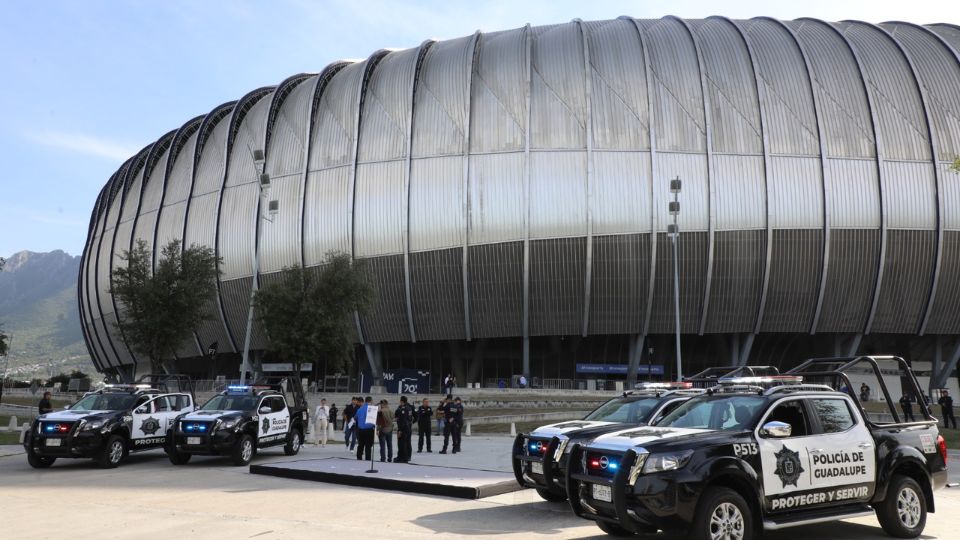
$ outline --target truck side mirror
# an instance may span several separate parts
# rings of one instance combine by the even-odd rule
[[[269,406],[264,406],[260,407],[259,412],[261,414],[268,414],[272,412],[272,408]]]
[[[771,421],[763,425],[760,431],[760,435],[776,438],[781,438],[790,437],[792,433],[792,426],[784,422],[776,421]]]
[[[142,407],[138,407],[135,411],[135,413],[140,414],[145,414],[149,411],[148,410],[146,406],[140,406]]]

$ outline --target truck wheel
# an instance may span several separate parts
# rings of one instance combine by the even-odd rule
[[[113,435],[108,438],[106,443],[100,453],[95,459],[96,463],[102,468],[113,468],[117,467],[123,458],[125,453],[125,441],[121,436]]]
[[[552,492],[547,489],[537,488],[536,490],[539,496],[546,501],[551,502],[563,502],[567,500],[567,497],[564,495],[560,495]]]
[[[182,453],[175,449],[177,448],[168,448],[167,451],[168,457],[171,463],[175,465],[182,465],[186,464],[191,460],[192,455],[188,453]]]
[[[598,521],[595,522],[599,528],[605,533],[610,536],[621,537],[626,537],[633,536],[633,533],[615,524],[604,521]]]
[[[711,487],[703,495],[696,511],[690,531],[689,538],[696,540],[712,540],[721,538],[727,540],[751,540],[753,536],[753,519],[751,509],[742,496],[732,489],[720,487]]]
[[[233,449],[231,457],[233,464],[237,466],[241,466],[249,464],[254,454],[255,449],[253,439],[249,434],[243,434],[238,442]]]
[[[41,469],[48,468],[56,461],[56,457],[46,457],[38,455],[31,450],[28,450],[27,454],[28,462],[30,466],[37,469]]]
[[[288,439],[287,443],[284,447],[284,453],[288,456],[293,456],[298,453],[302,445],[303,437],[300,431],[294,428],[288,435]]]
[[[926,503],[921,486],[912,478],[901,475],[893,475],[887,493],[888,497],[876,507],[876,513],[883,530],[889,535],[900,538],[916,538],[924,531],[927,514]]]

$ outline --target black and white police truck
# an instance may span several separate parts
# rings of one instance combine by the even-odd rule
[[[934,491],[946,485],[946,444],[922,399],[917,400],[922,421],[902,422],[895,407],[889,407],[890,422],[871,420],[852,391],[851,379],[873,374],[888,404],[893,404],[878,364],[895,365],[904,391],[922,396],[915,377],[903,359],[892,357],[862,357],[810,360],[783,376],[731,379],[684,403],[654,426],[635,428],[599,436],[590,443],[572,447],[567,482],[570,506],[578,516],[593,520],[609,535],[624,535],[662,530],[683,531],[693,539],[727,539],[748,540],[767,531],[876,513],[882,528],[893,537],[914,538],[923,532],[928,512],[934,512]]]
[[[186,376],[159,376],[146,376],[132,384],[109,384],[96,391],[86,393],[80,400],[63,410],[51,412],[40,416],[34,421],[24,441],[28,462],[33,468],[48,468],[59,458],[92,458],[100,467],[114,468],[130,453],[165,447],[167,430],[177,416],[194,410],[194,401]],[[182,391],[170,391],[175,388]]]
[[[273,384],[263,382],[251,385],[232,385],[209,400],[196,411],[179,416],[172,425],[168,436],[171,442],[167,449],[168,457],[173,464],[179,465],[186,464],[193,455],[214,455],[229,456],[235,466],[247,465],[258,451],[268,447],[282,446],[287,456],[296,455],[301,448],[308,423],[308,413],[305,399],[298,380],[292,378]],[[288,400],[283,388],[289,384],[292,401]]]
[[[650,383],[638,385],[637,390],[629,391],[603,404],[581,420],[556,423],[540,427],[527,434],[518,434],[514,442],[512,454],[513,471],[520,486],[535,488],[544,500],[557,502],[566,500],[566,475],[568,452],[573,443],[584,443],[600,435],[639,425],[652,423],[695,395],[703,394],[704,390],[693,389],[690,382],[677,383]]]

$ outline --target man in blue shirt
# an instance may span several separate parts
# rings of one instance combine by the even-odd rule
[[[367,409],[372,406],[372,396],[366,396],[364,403],[356,412],[355,419],[358,430],[357,460],[370,460],[371,458],[374,440],[375,428],[375,423],[367,423]]]

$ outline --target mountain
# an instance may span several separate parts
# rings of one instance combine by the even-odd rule
[[[83,340],[77,304],[76,291],[80,259],[59,250],[46,253],[20,252],[8,257],[0,276],[0,322],[6,334],[11,337],[7,373],[13,377],[44,376],[77,368],[91,374],[94,370]]]

